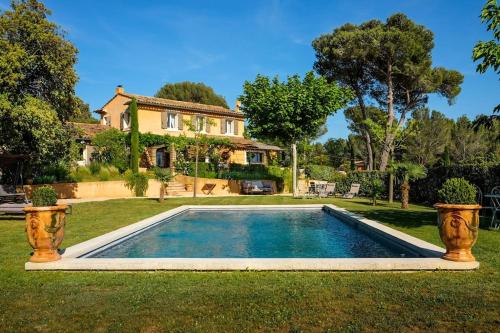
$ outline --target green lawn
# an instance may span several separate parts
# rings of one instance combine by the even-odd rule
[[[473,251],[482,266],[479,270],[471,272],[364,273],[293,272],[25,272],[23,268],[30,252],[24,232],[24,221],[0,216],[0,331],[12,332],[81,331],[121,332],[126,331],[156,332],[259,331],[343,331],[347,332],[366,331],[407,332],[422,331],[498,331],[500,326],[500,233],[481,229],[478,242]],[[270,204],[333,203],[440,246],[433,209],[421,206],[412,206],[406,211],[399,210],[398,203],[390,206],[384,203],[374,208],[361,198],[349,201],[339,199],[305,200],[274,196],[269,197],[203,198],[167,199],[162,205],[152,200],[118,200],[74,205],[73,215],[69,218],[64,246],[69,246],[182,204]]]

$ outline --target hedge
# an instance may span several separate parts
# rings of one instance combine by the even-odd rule
[[[489,193],[493,187],[500,185],[500,164],[493,164],[483,163],[481,164],[458,165],[446,166],[441,166],[428,169],[428,174],[426,178],[412,182],[410,189],[410,197],[413,201],[421,203],[433,204],[437,202],[437,191],[441,188],[443,183],[448,179],[453,178],[464,178],[481,189],[483,195]]]
[[[345,193],[350,190],[351,184],[356,183],[360,183],[360,187],[359,196],[370,196],[371,192],[371,188],[374,184],[373,179],[379,179],[384,184],[383,189],[379,197],[386,198],[388,194],[388,182],[389,178],[387,172],[375,171],[350,171],[343,177],[338,178],[336,182],[336,192],[341,193]]]
[[[350,189],[352,183],[360,183],[360,196],[369,196],[371,192],[371,188],[373,185],[373,179],[380,179],[384,185],[384,189],[381,194],[381,197],[387,197],[388,177],[386,172],[376,171],[350,171],[346,174],[338,171],[334,168],[329,166],[314,165],[310,165],[305,168],[305,172],[308,178],[316,180],[321,180],[336,183],[336,193],[347,193]]]

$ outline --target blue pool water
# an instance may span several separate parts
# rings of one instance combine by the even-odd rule
[[[404,249],[393,247],[389,244],[375,239],[320,209],[308,210],[290,209],[292,210],[268,210],[264,211],[252,210],[222,211],[187,211],[164,221],[147,230],[92,256],[100,258],[251,258],[354,258],[415,256]]]

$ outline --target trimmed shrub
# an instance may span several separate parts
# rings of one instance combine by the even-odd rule
[[[51,187],[49,186],[42,186],[37,188],[33,191],[32,198],[32,203],[34,207],[40,207],[53,206],[57,205],[57,194],[55,190]]]
[[[463,178],[451,178],[446,181],[441,188],[437,193],[438,198],[438,202],[442,203],[451,204],[476,204],[476,196],[477,192],[475,187],[469,182]]]

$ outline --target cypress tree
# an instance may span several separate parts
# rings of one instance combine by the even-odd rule
[[[131,138],[131,158],[130,162],[131,166],[131,169],[134,174],[137,174],[139,170],[139,136],[138,113],[137,102],[135,98],[133,98],[129,106],[130,110],[131,124],[130,128]]]

